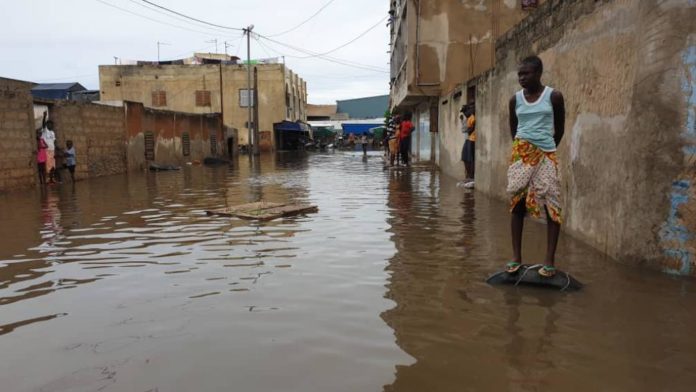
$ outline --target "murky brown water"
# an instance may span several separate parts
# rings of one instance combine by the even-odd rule
[[[424,391],[693,390],[696,379],[696,295],[693,282],[616,264],[582,244],[562,236],[559,261],[588,285],[584,292],[569,294],[525,288],[487,286],[482,280],[509,257],[508,218],[504,204],[457,188],[454,182],[427,170],[385,172],[377,155],[364,162],[358,154],[265,157],[254,167],[244,158],[237,169],[192,167],[176,173],[136,174],[91,180],[42,192],[29,191],[0,196],[0,391]],[[203,210],[259,200],[275,201],[299,200],[318,204],[320,213],[261,224],[206,216]],[[525,239],[530,261],[542,258],[544,226],[530,223]]]

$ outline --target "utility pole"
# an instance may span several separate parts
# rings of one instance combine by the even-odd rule
[[[248,131],[248,147],[251,148],[257,142],[252,140],[252,112],[251,83],[251,64],[250,47],[251,33],[254,27],[255,26],[251,25],[243,30],[247,37],[247,72],[248,76],[247,85],[247,91],[248,121],[247,125]],[[252,150],[250,148],[249,153],[251,154]]]
[[[160,61],[160,47],[162,46],[166,46],[171,45],[171,44],[163,42],[157,41],[157,58],[158,64]]]
[[[215,45],[215,51],[216,55],[218,52],[218,39],[217,38],[207,41],[204,42],[208,43],[214,43]]]
[[[227,49],[234,46],[235,45],[230,44],[226,41],[224,41],[225,55],[228,55],[228,53]]]
[[[253,154],[256,156],[260,154],[260,144],[259,125],[258,90],[258,71],[257,67],[254,67],[254,98],[253,100],[254,108],[253,125],[254,137]]]
[[[219,66],[219,71],[220,93],[220,138],[223,139],[223,149],[227,149],[228,145],[225,135],[224,130],[225,125],[224,124],[224,103],[223,96],[224,98],[223,90],[223,86],[222,61],[220,61]],[[228,157],[231,156],[231,152],[227,150]]]

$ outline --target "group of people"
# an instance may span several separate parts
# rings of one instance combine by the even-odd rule
[[[390,166],[409,165],[411,141],[411,135],[415,128],[412,122],[412,115],[409,111],[401,115],[397,115],[390,119],[388,126],[385,133],[385,144],[384,142],[385,153],[389,158],[389,162]]]
[[[72,140],[66,140],[66,148],[61,148],[57,140],[53,122],[50,120],[46,121],[47,113],[44,113],[42,124],[42,128],[37,131],[36,139],[37,145],[37,165],[40,185],[61,183],[61,178],[60,171],[67,168],[70,174],[71,180],[75,182],[76,153]]]

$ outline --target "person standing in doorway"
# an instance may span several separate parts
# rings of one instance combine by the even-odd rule
[[[44,112],[44,122],[43,127],[41,133],[41,137],[44,141],[47,147],[46,152],[46,171],[48,175],[49,179],[49,183],[55,183],[55,143],[56,137],[54,129],[54,125],[52,121],[46,121],[47,112]]]
[[[66,144],[66,148],[64,152],[65,162],[67,168],[70,174],[71,180],[74,184],[75,180],[76,154],[74,146],[72,140],[67,140]]]
[[[474,188],[475,168],[475,152],[476,132],[475,107],[473,103],[467,105],[462,108],[464,118],[463,120],[463,124],[465,140],[462,152],[462,157],[465,167],[467,179],[464,182],[464,187],[469,188]]]
[[[543,63],[539,57],[532,56],[524,59],[518,67],[518,80],[522,88],[509,100],[509,124],[513,143],[511,161],[507,174],[508,180],[507,192],[511,197],[510,207],[512,214],[511,229],[514,258],[507,264],[507,271],[512,274],[518,271],[522,263],[522,235],[525,216],[528,214],[535,218],[541,217],[543,208],[547,222],[547,246],[545,259],[538,273],[544,277],[552,277],[555,273],[555,254],[562,222],[561,207],[561,189],[558,158],[555,152],[564,134],[565,118],[565,103],[561,92],[542,84]]]
[[[401,162],[405,165],[409,166],[409,158],[411,143],[411,134],[414,130],[414,126],[412,122],[412,112],[406,112],[403,117],[403,121],[401,122],[400,133],[400,141],[399,150],[401,157]]]

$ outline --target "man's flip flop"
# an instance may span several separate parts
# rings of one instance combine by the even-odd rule
[[[521,265],[520,263],[512,261],[511,261],[507,263],[506,268],[506,272],[509,273],[515,273],[520,269]]]
[[[555,267],[551,266],[544,266],[538,270],[538,274],[542,276],[542,277],[551,278],[556,275],[556,271]]]

